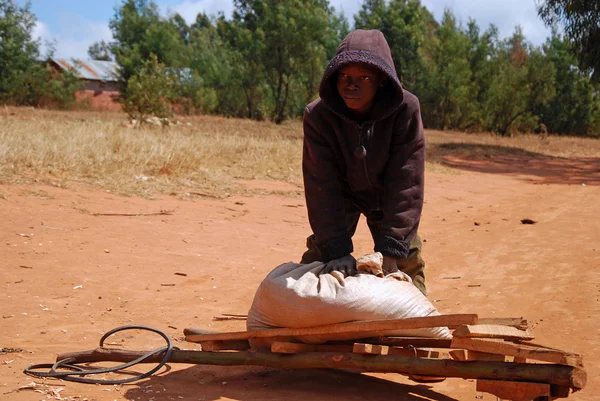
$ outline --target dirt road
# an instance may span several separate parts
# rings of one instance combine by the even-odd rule
[[[194,348],[181,340],[184,327],[201,327],[224,331],[244,329],[244,322],[213,322],[212,317],[226,313],[246,313],[258,284],[271,269],[283,262],[299,260],[309,229],[303,199],[266,196],[179,200],[166,195],[157,200],[119,197],[102,191],[75,191],[49,187],[0,186],[0,218],[2,229],[0,233],[0,348],[21,348],[21,352],[0,354],[0,400],[140,400],[144,401],[211,400],[476,400],[475,382],[455,379],[432,385],[417,385],[398,375],[360,375],[338,371],[279,371],[274,369],[175,365],[148,380],[130,385],[107,387],[48,381],[41,392],[17,389],[35,380],[21,373],[28,364],[52,361],[58,353],[95,348],[102,333],[124,324],[144,324],[167,331],[179,347]],[[598,338],[600,309],[600,186],[598,180],[589,183],[555,180],[545,181],[534,175],[481,173],[463,170],[447,174],[427,174],[426,203],[420,232],[423,239],[429,297],[442,313],[475,313],[487,317],[525,316],[531,322],[537,342],[583,354],[589,377],[587,389],[568,398],[574,400],[600,400],[600,342]],[[159,338],[128,334],[115,337],[113,342],[135,349],[149,349],[162,345]],[[356,256],[370,251],[373,245],[363,222],[355,238]],[[170,210],[170,215],[110,216],[100,214],[148,214]],[[523,218],[533,219],[537,224],[521,224]],[[483,400],[496,400],[490,395],[483,395]]]

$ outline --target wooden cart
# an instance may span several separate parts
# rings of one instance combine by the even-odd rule
[[[187,341],[201,344],[202,351],[173,349],[168,361],[172,363],[219,365],[255,365],[285,369],[318,368],[351,369],[366,372],[403,373],[416,381],[439,381],[448,378],[476,379],[478,391],[493,394],[501,399],[514,401],[549,400],[568,397],[570,393],[584,389],[587,377],[581,355],[532,343],[533,337],[528,330],[527,321],[521,318],[506,318],[480,319],[474,314],[457,314],[405,319],[354,322],[304,328],[291,328],[221,333],[208,332],[200,329],[186,329],[184,333]],[[142,352],[102,348],[89,351],[61,354],[56,360],[69,359],[70,363],[83,363],[99,361],[129,362],[141,356]],[[431,327],[449,327],[453,335],[451,339],[381,336],[389,331]],[[305,344],[302,339],[323,335],[345,339],[323,344]],[[144,362],[159,361],[164,356],[158,353]],[[262,343],[260,350],[250,348],[250,341]]]

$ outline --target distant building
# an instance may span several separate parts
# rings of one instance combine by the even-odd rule
[[[116,63],[111,61],[85,60],[57,58],[53,58],[50,63],[55,69],[69,71],[77,76],[80,80],[84,82],[84,86],[76,92],[77,101],[88,103],[93,110],[121,111],[121,105],[115,99],[119,93],[118,80],[118,67]]]

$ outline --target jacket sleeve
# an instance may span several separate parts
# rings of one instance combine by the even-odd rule
[[[375,239],[375,251],[381,252],[385,256],[392,256],[396,258],[407,258],[411,241],[417,233],[423,205],[425,144],[420,108],[416,102],[416,110],[412,111],[410,118],[398,121],[395,125],[395,131],[391,141],[390,157],[384,173],[384,195],[382,206],[384,216],[381,228]]]
[[[309,221],[317,242],[319,250],[325,262],[350,254],[353,250],[353,244],[347,230],[345,216],[341,177],[330,143],[325,139],[311,114],[311,110],[306,107],[303,121],[304,139],[302,163],[305,193]]]

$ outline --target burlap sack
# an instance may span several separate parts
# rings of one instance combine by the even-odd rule
[[[297,328],[364,320],[395,319],[439,315],[438,311],[424,295],[410,282],[410,278],[402,273],[395,273],[382,278],[368,273],[359,273],[354,276],[343,277],[338,271],[333,274],[319,274],[325,265],[320,261],[304,265],[293,263],[282,264],[269,273],[259,287],[248,315],[247,330],[259,330],[284,327]],[[390,336],[421,336],[441,338],[450,338],[450,333],[447,327],[390,331],[376,334]],[[330,339],[326,336],[299,339],[309,343],[323,343]],[[377,333],[362,333],[361,337],[373,336]],[[350,334],[346,339],[357,339]]]

